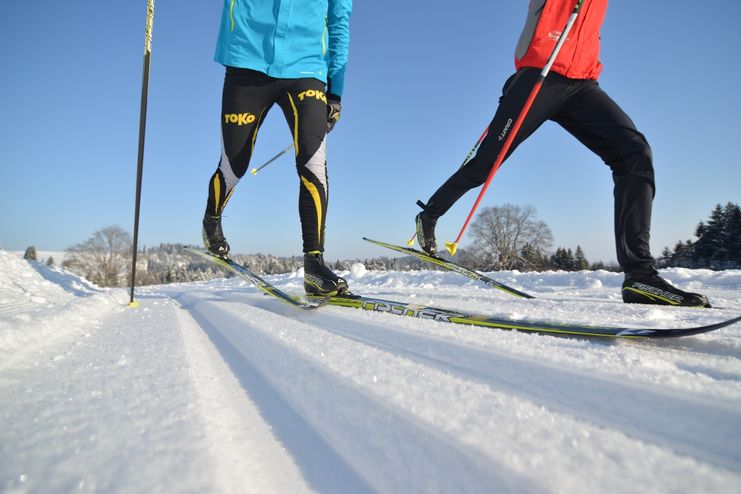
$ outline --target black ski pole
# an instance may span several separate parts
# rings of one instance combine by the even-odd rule
[[[287,152],[293,147],[293,143],[291,143],[291,144],[274,156],[262,165],[256,168],[253,168],[251,171],[252,174],[255,175],[261,170]]]
[[[132,257],[131,285],[130,290],[130,298],[129,307],[137,307],[139,303],[134,301],[134,295],[138,242],[138,236],[140,209],[142,180],[145,136],[147,103],[151,45],[154,9],[154,0],[147,0],[147,16],[145,30],[145,44],[141,96],[138,153],[135,206]]]

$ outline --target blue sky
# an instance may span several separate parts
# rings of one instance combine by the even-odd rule
[[[402,244],[413,233],[417,199],[426,200],[462,161],[494,113],[503,81],[513,72],[513,51],[527,10],[527,1],[496,2],[477,0],[448,3],[376,0],[356,2],[351,22],[351,49],[341,121],[328,139],[330,196],[326,250],[327,259],[366,257],[389,254],[360,240],[364,236]],[[97,229],[116,224],[132,232],[146,1],[106,2],[87,0],[1,3],[0,41],[3,72],[0,85],[0,244],[6,250],[61,250],[88,239]],[[602,33],[602,87],[627,111],[653,147],[657,180],[651,245],[655,255],[680,240],[694,238],[694,228],[718,203],[741,202],[741,160],[739,153],[741,102],[736,86],[741,75],[738,35],[741,4],[733,0],[719,0],[707,3],[611,1]],[[219,114],[223,68],[212,60],[222,4],[217,1],[158,2],[155,8],[139,245],[199,242],[208,182],[220,153]],[[583,247],[588,260],[614,261],[611,178],[608,167],[554,123],[548,123],[516,151],[496,176],[481,206],[530,203],[553,231],[556,246]],[[235,252],[296,255],[302,252],[297,209],[298,178],[288,154],[255,176],[247,175],[239,185],[225,213],[224,230]],[[290,143],[290,133],[277,106],[261,129],[251,167],[257,166]],[[438,224],[438,241],[454,240],[477,195],[477,189],[462,198]]]

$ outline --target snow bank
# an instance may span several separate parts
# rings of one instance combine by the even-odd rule
[[[109,290],[96,287],[84,279],[56,267],[48,267],[40,262],[25,260],[0,250],[0,368],[11,364],[39,347],[70,336],[82,336],[92,328],[98,326],[109,313],[123,308],[126,302],[124,290]]]

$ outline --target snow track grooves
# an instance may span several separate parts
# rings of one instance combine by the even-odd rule
[[[730,469],[741,463],[741,451],[735,446],[741,443],[741,429],[730,424],[741,424],[741,411],[731,405],[710,404],[679,393],[667,392],[590,373],[578,372],[562,367],[511,356],[501,352],[485,351],[469,346],[394,329],[383,329],[375,325],[355,321],[348,317],[323,315],[322,327],[332,332],[458,376],[467,380],[481,383],[495,390],[527,399],[559,412],[575,416],[594,424],[619,430],[629,436],[648,438],[658,445],[697,457],[696,444],[706,444],[706,449],[698,459]],[[677,420],[686,424],[680,428],[675,425]]]
[[[630,492],[653,470],[678,489],[723,491],[739,480],[733,473],[741,458],[734,445],[739,444],[741,415],[732,403],[703,402],[687,394],[632,382],[491,349],[477,348],[453,337],[462,329],[443,328],[433,321],[410,321],[385,315],[329,307],[305,314],[261,295],[225,290],[204,297],[194,291],[177,297],[207,334],[312,487],[323,492],[407,491],[422,492],[440,491],[473,492],[483,491],[512,492],[546,491],[553,483],[576,493],[599,489],[607,471],[615,492]],[[542,336],[505,333],[511,338],[529,336],[532,343],[543,342]],[[535,469],[541,472],[539,480],[524,478]],[[604,453],[596,459],[588,453],[598,448]],[[705,473],[699,481],[694,473],[699,467]],[[563,474],[578,471],[578,476]]]
[[[497,468],[451,437],[445,437],[421,427],[406,414],[326,369],[317,355],[308,356],[287,345],[283,335],[269,335],[249,323],[251,317],[284,318],[281,314],[243,304],[220,304],[215,310],[211,303],[187,296],[178,299],[208,335],[278,438],[296,459],[310,485],[321,492],[373,492],[378,491],[415,492],[487,492],[491,485],[498,485],[501,492],[537,492],[537,486],[505,469]],[[258,305],[291,312],[291,325],[295,325],[295,310],[270,300],[260,300]],[[405,465],[410,473],[404,477],[399,475],[398,464]],[[447,474],[451,469],[461,473],[464,482]],[[383,446],[394,443],[393,451]],[[223,329],[232,327],[239,327],[238,331]],[[306,329],[315,329],[307,322]],[[307,314],[302,320],[312,319]]]

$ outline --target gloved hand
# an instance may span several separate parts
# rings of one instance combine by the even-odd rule
[[[340,118],[341,106],[340,97],[329,93],[327,100],[327,133],[331,132],[337,122]]]

